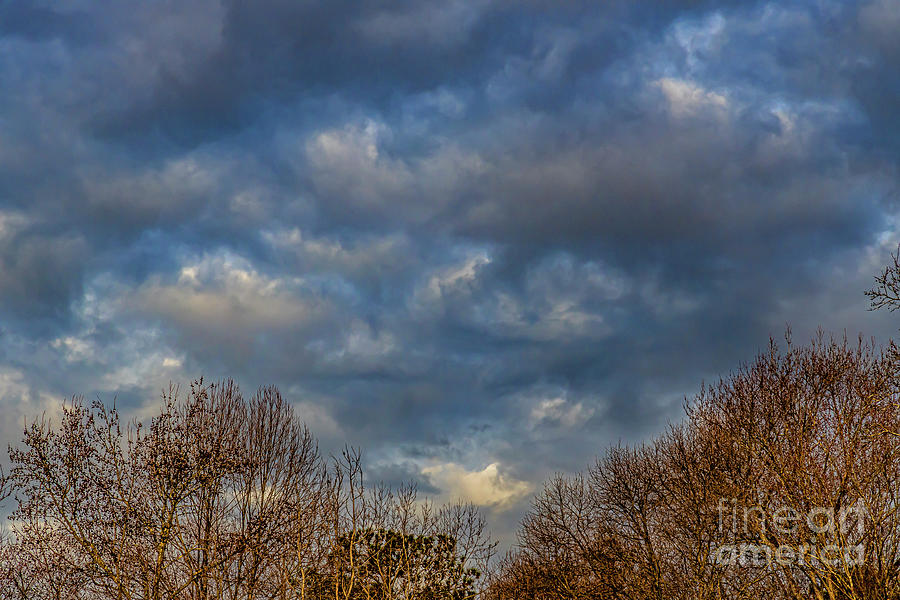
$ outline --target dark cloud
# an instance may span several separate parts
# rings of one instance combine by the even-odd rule
[[[6,318],[10,328],[16,328],[19,320],[30,321],[32,333],[45,334],[69,320],[71,304],[81,292],[81,278],[86,266],[83,262],[88,258],[87,245],[83,238],[73,235],[45,235],[28,231],[16,232],[17,225],[27,229],[25,224],[16,223],[16,217],[10,217],[0,228],[3,238],[0,242],[0,310]]]
[[[26,3],[4,0],[0,5],[0,35],[9,36],[18,36],[31,41],[62,40],[69,43],[82,44],[95,40],[101,35],[90,12],[74,10],[59,11],[49,6],[43,6],[33,3]]]
[[[233,376],[248,390],[271,382],[283,387],[329,452],[348,442],[366,448],[374,477],[391,484],[410,479],[425,493],[448,497],[477,488],[499,531],[509,531],[532,488],[551,471],[579,469],[611,442],[639,440],[678,416],[685,395],[750,358],[790,322],[801,342],[819,327],[886,338],[898,325],[889,315],[867,312],[863,292],[898,240],[897,5],[889,1],[756,3],[312,2],[190,0],[136,5],[78,2],[68,8],[0,2],[0,403],[13,414],[38,413],[71,393],[99,394],[139,413],[170,381]]]

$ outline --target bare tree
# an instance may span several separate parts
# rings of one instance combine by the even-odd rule
[[[42,599],[202,600],[407,598],[456,599],[475,597],[482,570],[496,547],[488,538],[482,516],[471,506],[453,505],[438,508],[417,499],[414,488],[393,489],[365,486],[360,452],[349,448],[329,464],[320,457],[313,437],[275,387],[263,388],[247,400],[232,381],[211,384],[195,381],[184,398],[174,386],[164,394],[161,411],[147,423],[121,424],[118,410],[98,401],[88,405],[78,396],[64,406],[59,424],[43,416],[26,428],[22,445],[9,451],[13,470],[0,483],[16,494],[9,535],[0,542],[1,600]]]
[[[891,256],[891,262],[884,268],[880,274],[875,276],[875,286],[866,292],[866,296],[870,298],[872,310],[886,308],[892,312],[900,308],[900,245],[898,248]]]

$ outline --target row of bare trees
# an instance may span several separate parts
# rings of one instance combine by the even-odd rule
[[[783,599],[900,599],[900,350],[892,343],[884,350],[862,340],[854,344],[820,335],[808,346],[797,347],[789,339],[782,350],[774,342],[756,360],[710,386],[704,386],[694,399],[685,403],[685,419],[646,444],[611,449],[583,474],[552,477],[535,499],[520,528],[517,546],[500,561],[486,597],[492,599]],[[874,308],[900,309],[900,249],[868,294]]]
[[[640,447],[614,447],[583,474],[551,478],[523,520],[516,548],[491,569],[492,543],[474,506],[458,504],[436,507],[417,498],[415,489],[365,485],[359,453],[350,449],[327,461],[319,455],[314,438],[275,388],[264,388],[247,400],[233,383],[193,384],[183,399],[174,388],[164,395],[162,409],[148,424],[122,422],[116,408],[74,399],[54,422],[42,417],[25,429],[23,442],[10,451],[11,470],[3,481],[15,508],[0,544],[0,600],[327,599],[602,599],[900,598],[900,353],[893,345],[882,352],[871,343],[827,340],[823,335],[808,346],[771,347],[753,362],[703,390],[687,406],[684,420]]]
[[[585,473],[572,477],[558,476],[547,482],[523,522],[516,551],[505,557],[492,587],[492,598],[756,599],[761,598],[900,598],[900,437],[897,353],[876,351],[871,344],[827,341],[821,337],[810,346],[778,349],[774,344],[753,363],[702,391],[687,407],[685,420],[651,442],[635,447],[614,447]]]
[[[493,549],[483,519],[474,507],[460,503],[438,507],[417,498],[413,486],[397,490],[365,484],[359,452],[350,449],[327,461],[320,456],[314,438],[275,388],[264,388],[247,400],[233,382],[195,383],[183,399],[174,387],[164,396],[162,410],[145,425],[137,422],[122,423],[118,410],[98,402],[88,405],[78,398],[64,406],[60,420],[41,418],[26,428],[23,443],[10,450],[11,468],[4,483],[15,507],[0,546],[0,600],[313,599],[389,599],[460,600],[478,595]]]

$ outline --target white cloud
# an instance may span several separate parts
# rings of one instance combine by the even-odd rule
[[[162,363],[162,367],[166,369],[181,369],[183,362],[180,358],[174,357],[164,357]]]
[[[502,473],[499,463],[491,463],[481,470],[470,471],[455,463],[450,462],[427,467],[421,471],[435,486],[442,490],[442,498],[446,500],[461,500],[471,502],[476,505],[500,508],[506,507],[527,495],[532,489],[530,484],[524,481],[516,480]]]
[[[575,337],[605,337],[612,331],[599,303],[614,301],[622,297],[629,288],[629,281],[602,265],[593,262],[581,263],[569,257],[546,260],[530,269],[526,276],[525,285],[527,293],[520,295],[502,287],[493,287],[485,280],[483,271],[493,260],[487,252],[472,252],[454,264],[443,266],[425,274],[413,294],[410,302],[413,313],[422,318],[443,314],[500,336],[544,340],[556,340]]]
[[[670,113],[677,118],[681,118],[704,114],[709,114],[721,118],[728,106],[728,100],[724,95],[707,90],[695,83],[680,79],[666,77],[653,82],[662,92],[668,102]]]
[[[271,230],[262,233],[263,240],[279,253],[297,263],[301,269],[330,272],[349,277],[368,277],[381,272],[393,270],[414,260],[406,237],[399,234],[359,239],[349,244],[335,238],[315,237],[304,234],[300,229],[296,228]]]
[[[29,224],[29,218],[21,213],[8,211],[0,212],[0,241],[4,241],[10,238],[23,229]]]
[[[51,343],[52,348],[62,351],[65,358],[68,362],[75,362],[87,360],[93,358],[96,354],[96,350],[93,345],[85,338],[80,338],[73,336],[67,336],[54,339]]]
[[[305,155],[312,169],[313,182],[321,192],[341,196],[358,204],[376,206],[384,199],[401,196],[411,186],[413,177],[405,163],[381,154],[379,147],[380,138],[390,135],[389,127],[369,119],[363,126],[351,125],[319,132],[306,142]]]
[[[595,412],[594,408],[586,406],[580,402],[576,403],[568,402],[563,396],[542,400],[531,409],[530,417],[533,425],[551,423],[560,425],[567,428],[572,428],[585,423]]]
[[[403,349],[394,334],[390,331],[383,329],[376,330],[361,319],[353,318],[337,338],[318,339],[307,346],[317,358],[320,364],[329,369],[360,371],[396,368]]]
[[[298,418],[309,428],[310,432],[319,439],[325,438],[333,443],[336,440],[342,440],[346,438],[346,434],[338,422],[323,405],[334,400],[327,398],[320,398],[316,401],[304,401],[293,403]],[[306,397],[310,395],[307,391],[294,396]]]
[[[160,317],[209,332],[228,331],[252,332],[294,327],[313,321],[322,314],[322,304],[311,295],[302,293],[303,279],[290,277],[271,277],[256,271],[246,259],[229,254],[207,256],[182,265],[177,282],[166,282],[155,277],[121,300],[122,307],[140,313]]]
[[[480,252],[467,257],[460,262],[440,269],[429,276],[423,286],[416,290],[415,295],[416,302],[432,305],[441,302],[445,297],[460,296],[467,296],[476,282],[480,268],[491,263],[491,259],[486,253]]]
[[[403,159],[393,157],[383,148],[393,135],[392,129],[383,123],[367,119],[363,124],[353,124],[318,132],[305,140],[303,154],[307,162],[300,170],[309,175],[321,201],[326,203],[332,211],[336,205],[344,208],[344,216],[353,218],[358,213],[382,213],[393,218],[401,212],[405,220],[422,222],[441,208],[456,200],[461,188],[486,171],[486,165],[479,155],[451,143],[441,142],[431,153]]]

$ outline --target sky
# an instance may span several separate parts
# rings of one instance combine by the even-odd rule
[[[363,448],[370,481],[417,482],[420,491],[440,500],[464,498],[483,507],[497,536],[507,540],[540,483],[553,473],[581,470],[613,444],[644,441],[681,416],[684,399],[752,358],[790,325],[795,341],[808,341],[816,330],[887,340],[900,326],[900,316],[870,311],[863,293],[900,239],[900,2],[508,1],[188,0],[29,2],[0,0],[0,441],[20,440],[22,424],[77,393],[111,402],[138,418],[150,416],[167,384],[234,377],[246,392],[273,383],[292,400],[328,455],[347,443]]]

